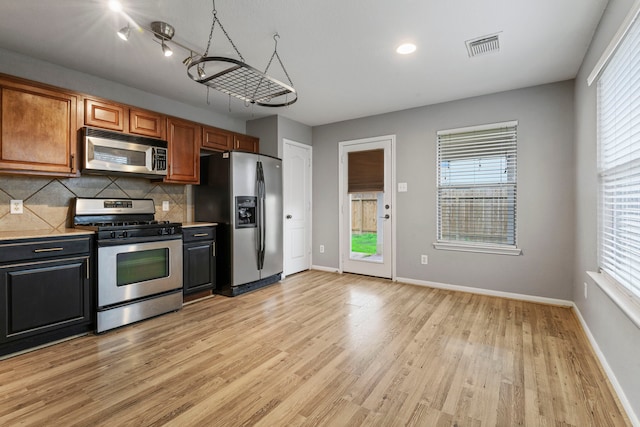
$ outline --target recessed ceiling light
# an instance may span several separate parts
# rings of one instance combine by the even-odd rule
[[[109,7],[112,11],[117,12],[121,12],[123,9],[122,4],[117,0],[110,0],[109,3]]]
[[[408,54],[412,53],[416,51],[416,45],[415,45],[411,43],[407,43],[400,45],[396,50],[397,53],[402,54]]]

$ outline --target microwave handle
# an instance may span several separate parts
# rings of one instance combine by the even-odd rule
[[[151,168],[154,172],[156,169],[156,150],[153,146],[152,149],[152,154],[151,152],[152,162]]]

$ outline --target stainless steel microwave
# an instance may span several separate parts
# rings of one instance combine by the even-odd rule
[[[116,175],[133,175],[150,178],[160,178],[167,175],[167,154],[168,142],[163,140],[126,134],[88,127],[84,127],[82,131],[83,151],[83,163],[82,172],[91,174]]]

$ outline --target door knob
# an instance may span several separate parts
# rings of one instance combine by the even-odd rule
[[[288,214],[287,216],[286,214],[286,219],[292,219],[292,215]]]
[[[389,219],[391,217],[389,216],[391,215],[387,214],[379,218],[385,219]]]

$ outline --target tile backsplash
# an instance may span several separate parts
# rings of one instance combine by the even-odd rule
[[[69,207],[72,199],[76,197],[141,198],[150,198],[154,200],[156,210],[155,219],[177,222],[187,222],[187,185],[171,185],[154,182],[141,178],[97,176],[83,176],[76,178],[66,178],[54,179],[43,177],[0,176],[0,231],[61,230],[72,225],[72,219]],[[10,200],[23,200],[23,214],[11,214]],[[169,201],[169,211],[162,211],[162,201]]]

